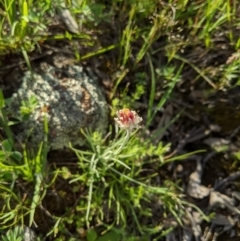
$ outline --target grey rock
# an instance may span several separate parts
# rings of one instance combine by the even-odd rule
[[[239,215],[240,214],[240,210],[236,207],[234,205],[234,199],[227,196],[219,192],[213,191],[210,194],[209,204],[209,208],[212,208],[216,206],[223,208],[227,208],[228,209],[232,212]]]
[[[59,16],[61,20],[65,25],[66,26],[68,31],[72,33],[78,34],[80,33],[78,24],[74,18],[72,14],[68,8],[65,2],[66,1],[59,1],[59,6],[57,7],[57,11]]]
[[[73,33],[78,34],[80,33],[79,28],[79,27],[76,21],[69,10],[70,9],[63,8],[59,8],[58,12],[59,12],[60,19],[63,21],[67,28],[69,32]]]
[[[71,142],[73,146],[77,145],[81,145],[85,142],[84,138],[80,133],[80,128],[87,128],[93,131],[98,131],[105,134],[108,124],[108,107],[102,90],[98,85],[96,77],[91,73],[86,73],[81,66],[69,63],[62,56],[58,56],[51,65],[45,62],[41,63],[37,69],[33,74],[29,71],[25,73],[20,87],[16,93],[12,96],[11,101],[7,109],[9,113],[13,116],[19,115],[20,106],[22,101],[29,102],[30,97],[35,96],[37,102],[30,114],[28,120],[21,123],[16,134],[18,139],[24,143],[28,140],[34,145],[39,145],[40,142],[44,140],[44,116],[47,116],[49,131],[49,144],[52,149],[62,149]]]
[[[202,199],[210,195],[210,191],[211,190],[201,184],[202,174],[202,165],[200,161],[197,161],[197,166],[195,171],[190,175],[187,190],[188,195],[194,198],[198,199]]]
[[[37,239],[37,237],[34,231],[28,227],[26,226],[25,225],[23,232],[23,241],[36,241]]]

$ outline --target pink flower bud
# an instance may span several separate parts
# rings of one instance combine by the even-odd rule
[[[123,109],[118,111],[117,114],[117,118],[114,118],[117,124],[118,124],[120,128],[125,129],[129,129],[131,130],[135,128],[139,128],[139,124],[142,120],[142,118],[138,116],[138,114],[134,111],[132,111],[126,108]]]

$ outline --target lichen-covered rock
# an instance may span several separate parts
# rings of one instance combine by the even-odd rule
[[[44,140],[44,114],[47,117],[49,130],[49,143],[52,149],[61,149],[65,146],[68,146],[70,141],[74,145],[83,145],[84,139],[80,132],[80,128],[88,128],[95,131],[105,132],[108,124],[108,107],[101,88],[98,86],[96,77],[90,73],[86,74],[81,66],[73,64],[65,64],[64,59],[60,57],[51,65],[43,61],[37,70],[33,74],[29,71],[25,73],[20,87],[17,92],[12,95],[12,99],[7,110],[14,116],[19,112],[22,101],[27,101],[35,95],[37,103],[30,115],[28,120],[20,124],[20,128],[18,128],[17,138],[22,142],[30,141],[32,144],[37,145]]]
[[[37,239],[37,237],[34,231],[28,227],[26,225],[23,230],[23,241],[36,241]]]

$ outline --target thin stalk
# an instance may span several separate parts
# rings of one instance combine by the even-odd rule
[[[128,128],[126,131],[126,135],[124,140],[121,144],[119,148],[118,147],[117,151],[114,152],[115,157],[116,156],[121,152],[123,148],[127,143],[130,137],[131,132]]]
[[[99,159],[95,159],[95,156],[97,155],[94,154],[91,159],[90,167],[91,173],[91,177],[89,181],[90,182],[89,187],[89,189],[87,203],[86,220],[86,224],[88,228],[90,226],[89,219],[88,221],[91,207],[91,204],[93,192],[94,175],[96,172],[96,167],[98,160]]]
[[[148,52],[147,55],[147,56],[149,63],[151,75],[151,87],[149,100],[148,107],[147,118],[148,122],[147,125],[149,125],[151,120],[151,115],[153,107],[154,102],[154,98],[156,89],[156,80],[155,73],[151,59],[150,55],[149,54]]]

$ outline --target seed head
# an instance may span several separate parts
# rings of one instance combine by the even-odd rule
[[[138,114],[134,111],[130,110],[126,108],[123,109],[118,111],[117,114],[117,118],[114,118],[115,122],[117,123],[119,127],[123,129],[127,129],[131,130],[139,128],[139,124],[142,120],[142,118],[138,116]]]

